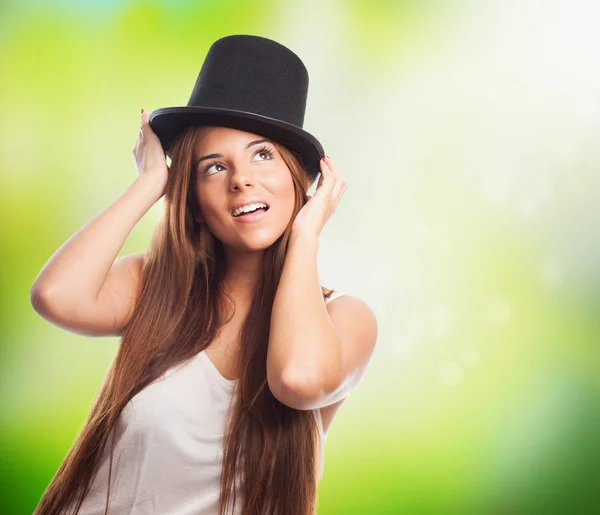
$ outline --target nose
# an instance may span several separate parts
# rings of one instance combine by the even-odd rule
[[[254,173],[248,167],[238,166],[234,168],[234,172],[231,176],[231,181],[230,183],[231,189],[235,190],[240,189],[246,187],[253,187],[255,182]]]

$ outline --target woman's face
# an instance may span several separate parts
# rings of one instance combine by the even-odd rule
[[[212,233],[226,246],[240,250],[262,250],[273,244],[284,232],[292,216],[295,196],[291,173],[275,146],[263,136],[235,129],[223,127],[209,127],[198,145],[197,154],[201,158],[197,162],[195,192],[200,211],[195,215],[197,220],[206,224]],[[254,221],[232,216],[236,205],[264,202],[269,206],[267,212],[261,212],[260,217]]]

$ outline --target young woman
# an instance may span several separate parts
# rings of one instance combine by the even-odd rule
[[[317,272],[318,237],[346,190],[345,179],[314,137],[302,130],[308,76],[299,58],[283,45],[259,36],[235,35],[216,41],[207,55],[188,106],[155,111],[151,117],[142,109],[141,126],[133,153],[139,175],[123,195],[70,238],[50,259],[31,288],[32,305],[41,316],[62,328],[90,336],[121,336],[119,349],[82,430],[39,503],[34,514],[221,514],[227,513],[305,515],[315,513],[317,484],[322,474],[324,441],[335,413],[364,375],[378,335],[375,315],[363,300],[322,286]],[[147,251],[116,258],[131,230],[152,205],[164,195],[164,211]],[[306,196],[317,170],[321,173],[314,196]]]

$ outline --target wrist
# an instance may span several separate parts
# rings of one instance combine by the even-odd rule
[[[158,200],[164,193],[166,182],[165,180],[159,177],[144,173],[136,178],[135,182],[144,186],[139,186],[147,191],[150,196],[154,197]]]
[[[290,234],[289,245],[307,247],[311,246],[312,247],[318,248],[319,244],[319,237],[311,233],[296,230],[292,230]]]

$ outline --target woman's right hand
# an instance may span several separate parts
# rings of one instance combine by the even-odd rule
[[[145,175],[152,176],[164,186],[166,185],[168,176],[169,169],[166,162],[166,156],[159,139],[150,126],[148,119],[148,113],[142,108],[140,131],[139,131],[135,146],[132,151],[138,171],[138,176]]]

